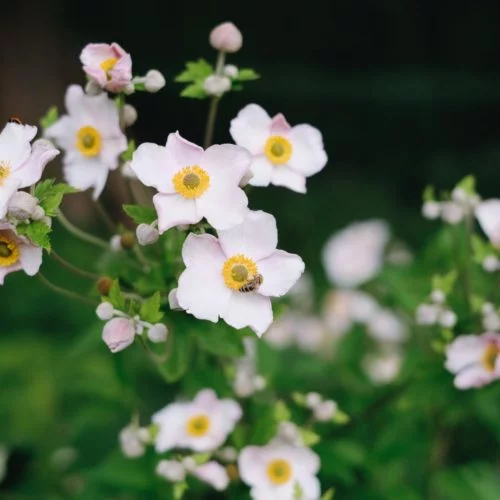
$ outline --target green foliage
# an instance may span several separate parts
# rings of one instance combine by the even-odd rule
[[[41,220],[33,221],[28,223],[18,224],[16,230],[19,235],[24,236],[30,239],[32,243],[48,251],[52,250],[51,249],[51,245],[49,235],[51,233],[52,229]]]
[[[435,191],[435,190],[433,186],[427,186],[424,191],[423,194],[423,201],[426,202],[431,202],[436,200]]]
[[[432,289],[441,291],[447,295],[451,293],[453,289],[458,278],[458,273],[456,270],[452,270],[444,275],[435,275],[432,280]]]
[[[131,161],[134,153],[136,149],[136,144],[134,139],[130,139],[128,142],[126,151],[124,151],[121,155],[122,162],[123,161]]]
[[[471,238],[471,243],[473,254],[473,258],[475,263],[482,264],[485,258],[492,255],[495,255],[495,251],[492,246],[478,235],[474,233]]]
[[[240,82],[251,81],[256,80],[260,78],[260,75],[256,73],[253,69],[247,68],[241,68],[243,69],[239,69],[238,74],[235,80]]]
[[[221,323],[215,324],[208,324],[203,328],[198,323],[189,325],[189,330],[195,339],[197,344],[202,350],[214,355],[229,357],[238,357],[244,355],[244,349],[241,334],[237,331]]]
[[[476,194],[476,181],[474,176],[472,175],[468,175],[459,182],[456,187],[461,189],[468,195],[472,195]]]
[[[148,207],[141,205],[133,205],[129,204],[127,205],[123,205],[123,208],[126,214],[137,224],[150,224],[154,222],[157,218],[156,212],[153,207]]]
[[[46,216],[53,217],[57,216],[59,212],[59,208],[63,200],[64,195],[78,192],[78,190],[64,183],[58,183],[56,184],[54,179],[48,179],[36,184],[33,195],[38,199],[40,205],[44,210]]]
[[[213,66],[203,59],[199,59],[198,61],[193,61],[187,62],[185,70],[175,77],[175,81],[181,83],[190,83],[181,92],[182,97],[201,99],[208,97],[203,87],[204,80],[214,72]]]
[[[275,402],[274,411],[274,419],[278,422],[284,421],[288,421],[290,420],[292,416],[291,412],[284,401],[280,400],[279,400]]]
[[[190,335],[184,331],[175,331],[170,333],[167,339],[167,347],[168,357],[167,361],[159,365],[159,372],[169,384],[181,379],[186,373],[188,369],[191,357],[192,349],[192,344]]]
[[[143,320],[154,324],[160,322],[164,315],[164,313],[160,310],[161,306],[161,297],[160,292],[156,292],[154,295],[144,301],[141,305],[140,312],[140,316]]]
[[[309,429],[303,427],[299,427],[298,430],[304,446],[311,447],[319,443],[321,439],[319,434]]]
[[[43,131],[44,131],[52,125],[58,120],[58,108],[55,106],[51,106],[48,110],[44,116],[40,119],[40,125]]]
[[[333,488],[332,488],[328,490],[322,495],[321,500],[333,500],[335,491]]]
[[[105,298],[112,304],[114,308],[121,311],[125,311],[125,298],[121,291],[120,286],[118,280],[114,279],[109,291],[109,295]]]

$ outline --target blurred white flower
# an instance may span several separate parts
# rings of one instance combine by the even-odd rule
[[[159,232],[156,228],[151,225],[147,224],[139,224],[136,229],[136,235],[139,245],[144,246],[156,243],[159,238]]]
[[[424,303],[419,305],[416,311],[416,321],[418,325],[433,325],[437,323],[438,319],[441,309],[441,307],[435,304],[428,304]]]
[[[313,414],[315,420],[322,422],[326,422],[332,420],[334,416],[338,409],[337,403],[331,400],[324,400],[314,407]]]
[[[462,221],[465,214],[463,208],[459,203],[452,201],[442,202],[442,217],[443,221],[453,225],[457,224]]]
[[[445,293],[441,290],[436,289],[432,291],[430,297],[432,301],[436,304],[441,304],[445,302],[446,298],[446,297]]]
[[[121,449],[124,455],[129,458],[136,458],[144,455],[145,451],[145,443],[143,439],[144,434],[143,434],[138,426],[134,424],[131,424],[126,427],[122,429],[119,435],[119,440]]]
[[[236,52],[241,48],[243,40],[241,32],[232,22],[225,22],[216,26],[211,32],[209,38],[210,45],[216,50],[228,53],[232,53]]]
[[[439,316],[439,323],[442,327],[447,328],[453,328],[455,325],[457,321],[457,317],[455,313],[451,310],[442,310]]]
[[[98,318],[104,321],[110,320],[114,315],[114,309],[111,303],[107,302],[103,302],[97,306],[96,310],[96,314]]]
[[[434,220],[438,218],[441,214],[441,204],[438,202],[432,201],[428,201],[423,204],[422,209],[422,215],[426,218],[430,220]]]
[[[209,76],[204,80],[203,87],[206,93],[211,96],[221,97],[224,93],[228,92],[231,88],[231,80],[226,76],[214,75]]]
[[[148,330],[148,338],[151,342],[156,343],[161,343],[167,341],[168,330],[166,326],[162,323],[158,323],[151,326]]]
[[[343,288],[351,288],[362,284],[374,278],[380,271],[383,265],[385,248],[389,240],[390,234],[387,224],[381,220],[369,220],[362,222],[357,222],[334,234],[327,242],[323,250],[323,263],[328,277],[334,285]]]
[[[222,448],[216,452],[217,457],[226,462],[235,462],[237,459],[238,455],[238,451],[235,447],[229,446],[227,446]]]
[[[128,127],[133,125],[136,122],[138,115],[137,111],[135,107],[129,104],[125,104],[123,108],[121,117],[124,127]]]
[[[310,392],[306,394],[305,399],[306,406],[310,409],[313,409],[317,407],[322,401],[322,396],[318,393],[314,392]]]
[[[408,330],[407,326],[401,318],[394,312],[388,309],[379,309],[367,323],[367,333],[376,340],[383,342],[401,342],[407,339],[408,334]]]
[[[26,221],[33,217],[39,207],[37,198],[24,191],[18,191],[12,195],[8,202],[8,206],[7,210],[9,219],[14,219],[18,221]]]
[[[496,271],[500,269],[500,261],[496,256],[492,255],[487,255],[484,259],[482,263],[482,266],[485,271],[491,273]]]
[[[299,430],[298,426],[294,423],[289,421],[281,421],[278,427],[277,435],[272,442],[275,443],[279,441],[283,442],[283,443],[295,446],[303,446],[303,441],[301,436]]]
[[[230,481],[228,473],[225,467],[214,461],[210,461],[194,468],[191,472],[191,474],[200,480],[208,484],[217,491],[225,491],[229,485]]]
[[[388,350],[384,352],[368,355],[363,359],[362,366],[366,374],[374,385],[383,385],[392,382],[399,374],[402,362],[402,357],[400,352],[396,350]]]
[[[151,93],[156,93],[164,87],[166,83],[165,79],[161,72],[155,69],[150,69],[147,73],[144,78],[144,85],[146,90]]]
[[[176,460],[161,460],[157,465],[156,470],[156,474],[173,483],[184,481],[186,476],[186,472],[185,468],[182,463]]]
[[[475,209],[475,215],[482,229],[495,247],[500,248],[500,199],[491,199],[480,202]]]
[[[238,75],[239,71],[236,65],[225,65],[223,71],[224,75],[232,79],[236,78]]]

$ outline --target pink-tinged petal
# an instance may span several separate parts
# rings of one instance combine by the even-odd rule
[[[121,134],[119,136],[106,138],[103,144],[102,149],[99,157],[102,162],[111,170],[115,170],[119,166],[120,162],[120,154],[127,150],[127,140],[125,135]]]
[[[63,166],[64,179],[73,187],[79,190],[84,191],[90,188],[95,189],[92,196],[94,200],[98,199],[105,186],[109,171],[107,167],[101,163],[97,158],[82,158],[79,161],[68,163]]]
[[[132,79],[132,60],[129,54],[124,54],[119,60],[109,73],[112,79],[106,85],[107,89],[112,91],[117,92],[127,86]]]
[[[176,171],[184,167],[189,166],[199,165],[203,152],[203,148],[194,144],[181,137],[180,132],[170,133],[167,139],[166,147],[171,155],[174,164],[173,167]]]
[[[302,479],[308,476],[314,476],[320,471],[320,460],[318,455],[310,449],[305,447],[286,446],[286,457],[293,463],[300,464],[300,468],[295,472],[298,477]]]
[[[454,383],[455,387],[462,390],[472,388],[478,388],[483,386],[491,382],[496,378],[493,373],[487,372],[481,364],[477,364],[464,369],[457,374],[455,378]]]
[[[314,476],[308,475],[310,476],[305,476],[300,478],[299,482],[303,493],[303,498],[308,499],[319,499],[321,496],[321,488],[319,480]]]
[[[77,129],[74,122],[69,115],[65,115],[60,118],[52,125],[45,130],[44,135],[46,138],[55,140],[59,146],[66,150],[70,149],[75,147]]]
[[[33,139],[37,132],[37,128],[34,126],[20,124],[12,122],[8,122],[0,134],[0,161],[9,163],[10,168],[14,169],[24,162],[29,157],[31,150],[31,146],[30,141]]]
[[[500,199],[490,199],[481,202],[476,206],[475,213],[476,217],[481,227],[494,246],[500,247]]]
[[[193,404],[198,405],[206,409],[211,409],[213,406],[218,404],[219,402],[217,395],[213,389],[203,389],[198,392],[193,400]]]
[[[182,257],[184,262],[187,267],[193,266],[208,267],[218,270],[219,273],[222,268],[225,260],[225,257],[217,239],[212,235],[207,234],[197,235],[190,233],[184,243],[182,250]]]
[[[153,198],[153,203],[158,215],[158,229],[161,235],[169,229],[179,225],[190,224],[196,224],[203,218],[197,211],[195,200],[183,198],[180,194],[156,194]]]
[[[80,60],[83,65],[94,66],[98,66],[104,61],[108,59],[117,57],[117,52],[113,49],[113,45],[108,44],[104,43],[92,43],[85,46],[80,55]]]
[[[248,211],[244,222],[228,230],[218,231],[219,241],[226,256],[230,257],[237,254],[243,254],[257,261],[265,258],[271,255],[276,249],[278,236],[276,222],[275,218],[271,215],[262,211]]]
[[[84,91],[82,87],[78,85],[70,85],[67,90],[65,96],[65,106],[68,113],[70,116],[87,115],[88,114],[85,108]]]
[[[14,272],[16,272],[22,269],[20,262],[17,263],[11,266],[5,267],[0,267],[0,285],[4,285],[5,277],[10,274]]]
[[[230,481],[226,468],[214,461],[211,461],[199,466],[192,472],[197,478],[213,487],[216,491],[223,491],[227,489]]]
[[[280,250],[276,250],[272,255],[258,262],[259,273],[263,276],[264,280],[259,290],[260,294],[267,296],[279,297],[287,293],[290,289],[298,280],[304,271],[305,265],[302,259],[297,255]]]
[[[185,403],[174,403],[167,406],[153,415],[151,421],[159,426],[159,431],[155,441],[155,448],[158,453],[163,453],[177,446],[179,439],[183,437],[184,433],[183,430],[189,405]]]
[[[254,155],[262,153],[267,139],[271,134],[271,126],[272,120],[264,109],[258,105],[254,104],[249,104],[238,113],[237,117],[231,121],[230,134],[237,145],[244,147]]]
[[[250,185],[264,187],[269,186],[273,173],[275,167],[264,155],[260,155],[255,157],[251,165],[251,171],[253,175],[249,182]]]
[[[29,243],[19,245],[20,254],[19,257],[19,261],[24,272],[29,276],[33,276],[37,274],[42,263],[42,255],[43,253],[42,248],[36,246]]]
[[[461,335],[454,340],[446,349],[446,362],[445,366],[447,370],[455,374],[472,366],[481,364],[481,360],[488,343],[482,336],[474,335]]]
[[[273,117],[271,125],[271,135],[286,135],[290,132],[292,128],[285,118],[283,114],[279,113]]]
[[[224,321],[234,328],[239,329],[246,327],[250,327],[258,336],[262,336],[272,323],[273,316],[270,298],[255,294],[248,294],[236,292],[231,292],[231,296],[227,308],[221,316]]]
[[[98,83],[100,87],[104,88],[108,82],[107,75],[103,69],[98,66],[90,66],[84,65],[83,68],[84,72],[93,80],[94,80]]]
[[[172,179],[177,170],[175,167],[172,157],[166,147],[157,145],[152,143],[143,143],[134,153],[130,166],[140,180],[144,185],[156,188],[159,192],[168,194],[175,193],[175,189],[172,182]]]
[[[250,153],[245,149],[235,145],[228,144],[222,145],[214,145],[208,148],[203,154],[200,161],[200,167],[204,169],[209,175],[211,180],[217,181],[223,178],[229,184],[239,185],[240,181],[250,168],[252,160]]]
[[[277,186],[283,186],[288,188],[296,192],[301,193],[307,193],[305,176],[295,171],[290,167],[285,165],[281,165],[274,168],[272,174],[271,183]]]
[[[267,465],[267,455],[264,447],[252,446],[247,446],[241,450],[238,459],[238,468],[241,479],[248,485],[251,487],[268,482],[266,471]]]
[[[15,178],[10,177],[4,180],[0,188],[0,220],[5,217],[8,209],[8,205],[9,201],[13,195],[18,189],[20,184],[19,180]]]
[[[20,188],[25,188],[31,186],[40,180],[44,169],[48,162],[54,159],[60,152],[51,142],[44,139],[39,139],[33,143],[31,154],[27,160],[19,168],[15,170],[13,176],[20,181]]]
[[[135,338],[135,330],[133,321],[127,318],[113,318],[105,324],[103,331],[102,338],[112,353],[115,353],[123,350],[132,344]]]
[[[111,50],[112,48],[113,52],[117,58],[121,58],[127,55],[129,55],[118,43],[114,42],[111,45]]]
[[[288,163],[290,167],[304,176],[308,177],[318,172],[323,169],[327,162],[327,156],[324,149],[322,136],[318,129],[306,124],[294,126],[288,135],[288,139],[291,141],[293,149],[292,156]]]
[[[181,307],[197,318],[217,322],[221,314],[227,307],[231,292],[225,285],[222,278],[220,267],[216,268],[209,266],[195,265],[186,269],[181,275],[178,282],[177,298]]]

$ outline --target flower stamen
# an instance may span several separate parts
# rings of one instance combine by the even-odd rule
[[[482,356],[481,361],[483,365],[487,371],[492,372],[495,370],[496,361],[500,353],[499,347],[493,343],[489,343],[484,352]]]
[[[10,238],[5,235],[0,235],[0,267],[8,267],[15,264],[19,261],[20,253],[19,248],[16,242]]]
[[[275,485],[282,485],[286,483],[291,479],[292,475],[292,469],[290,464],[287,460],[281,459],[277,459],[270,462],[267,468],[267,474],[270,481]]]
[[[95,128],[91,126],[84,126],[78,130],[77,135],[77,142],[76,146],[82,155],[89,157],[97,156],[101,152],[102,144],[102,140],[100,132]]]
[[[256,263],[251,259],[242,254],[237,254],[226,260],[223,266],[222,273],[226,286],[233,290],[238,291],[256,276],[259,274],[258,267]]]
[[[209,417],[203,414],[199,414],[192,417],[187,420],[186,425],[186,432],[189,436],[196,437],[202,437],[206,435],[210,429],[211,423]]]
[[[282,136],[276,135],[268,138],[264,150],[266,156],[273,164],[278,165],[287,163],[290,159],[293,151],[293,147],[289,140]]]
[[[104,71],[106,74],[107,79],[110,80],[111,78],[110,72],[114,67],[118,61],[118,59],[113,57],[102,61],[100,65],[100,66]]]
[[[189,166],[183,168],[173,176],[172,180],[174,187],[178,194],[188,199],[196,199],[203,195],[210,186],[210,178],[206,171],[201,168],[197,165]]]
[[[10,165],[8,162],[4,161],[0,161],[0,187],[4,185],[5,180],[9,177],[11,172]]]

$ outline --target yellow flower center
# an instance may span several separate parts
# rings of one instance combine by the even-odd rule
[[[0,161],[0,187],[4,185],[5,180],[10,176],[11,168],[10,170],[10,165],[8,162],[4,161]]]
[[[78,130],[77,135],[77,143],[76,145],[81,154],[88,157],[96,156],[100,153],[102,146],[102,140],[101,135],[97,129],[91,126],[84,126]]]
[[[211,423],[209,417],[203,414],[199,414],[189,418],[186,424],[186,431],[189,436],[194,437],[202,437],[206,435],[211,427]]]
[[[206,171],[201,168],[197,165],[189,166],[183,168],[173,176],[172,180],[174,187],[178,194],[188,199],[195,199],[203,195],[210,185],[210,178]]]
[[[288,162],[292,156],[293,148],[291,143],[287,139],[282,136],[277,135],[269,137],[266,143],[264,150],[266,156],[273,164],[278,165],[284,164]]]
[[[237,291],[255,277],[258,273],[258,268],[255,262],[251,259],[242,254],[237,254],[226,260],[222,269],[222,273],[226,286]]]
[[[270,481],[275,485],[282,485],[286,483],[291,479],[292,473],[292,469],[290,464],[287,460],[281,459],[277,459],[270,462],[267,468],[267,474]]]
[[[7,235],[0,234],[0,267],[8,267],[17,263],[19,259],[20,254],[18,246],[16,242],[6,236]]]
[[[111,78],[111,76],[109,73],[114,67],[118,61],[118,59],[113,57],[105,60],[100,64],[100,66],[105,72],[108,80],[112,79]]]
[[[486,348],[483,354],[481,361],[485,369],[490,372],[493,372],[495,369],[496,360],[500,353],[500,349],[494,344],[490,342]]]

